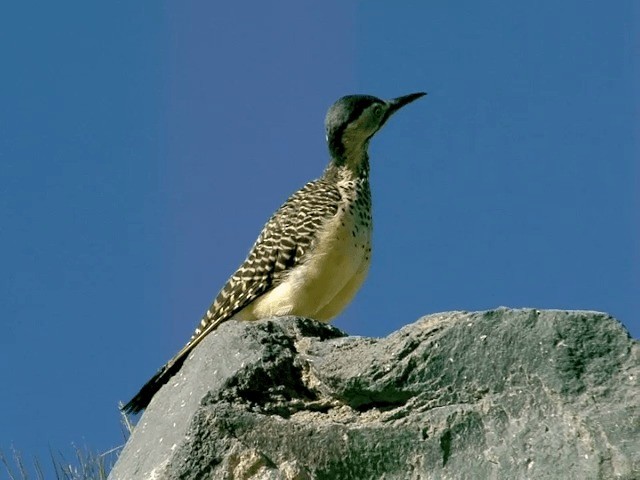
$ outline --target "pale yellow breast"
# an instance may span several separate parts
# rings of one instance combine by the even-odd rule
[[[282,283],[253,302],[233,317],[242,320],[251,320],[275,316],[294,315],[307,317],[322,321],[329,321],[343,310],[353,298],[365,279],[369,267],[371,254],[371,226],[368,203],[358,203],[352,202],[351,207],[341,208],[335,216],[327,222],[317,236],[313,248],[303,262],[295,267]]]

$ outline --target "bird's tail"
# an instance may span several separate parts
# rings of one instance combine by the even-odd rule
[[[160,369],[140,390],[130,401],[121,408],[124,413],[131,414],[138,413],[147,407],[153,397],[160,389],[164,385],[168,382],[170,378],[178,372],[188,355],[179,355]]]
[[[120,409],[125,413],[130,414],[138,413],[147,407],[153,397],[160,389],[164,385],[168,382],[170,378],[176,374],[182,366],[189,354],[206,336],[209,333],[229,318],[229,315],[210,323],[184,346],[177,354],[154,375],[127,404]]]

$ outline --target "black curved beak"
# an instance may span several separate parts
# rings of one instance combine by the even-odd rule
[[[392,99],[392,100],[388,101],[389,107],[388,115],[391,115],[397,111],[401,108],[417,99],[428,94],[425,92],[417,92],[419,93],[414,93]]]

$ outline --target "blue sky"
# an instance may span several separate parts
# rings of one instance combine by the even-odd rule
[[[430,94],[396,115],[370,145],[375,228],[373,265],[362,291],[335,324],[351,334],[380,336],[429,313],[452,310],[480,310],[499,306],[597,310],[612,313],[638,338],[640,334],[640,258],[638,98],[639,11],[632,1],[500,2],[349,2],[325,1],[214,5],[210,2],[113,2],[107,6],[77,1],[60,4],[3,6],[0,12],[1,104],[0,109],[0,199],[1,329],[0,448],[14,447],[47,460],[49,446],[70,456],[72,442],[103,452],[122,443],[116,403],[127,399],[183,345],[219,288],[243,259],[266,219],[294,190],[321,174],[327,160],[322,120],[332,101],[347,93],[368,93],[388,98],[425,89]]]

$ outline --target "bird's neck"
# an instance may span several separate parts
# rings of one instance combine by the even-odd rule
[[[324,173],[324,177],[337,181],[342,180],[356,180],[356,179],[368,181],[369,177],[369,159],[366,146],[363,148],[351,150],[347,150],[339,157],[332,156],[328,166]]]

